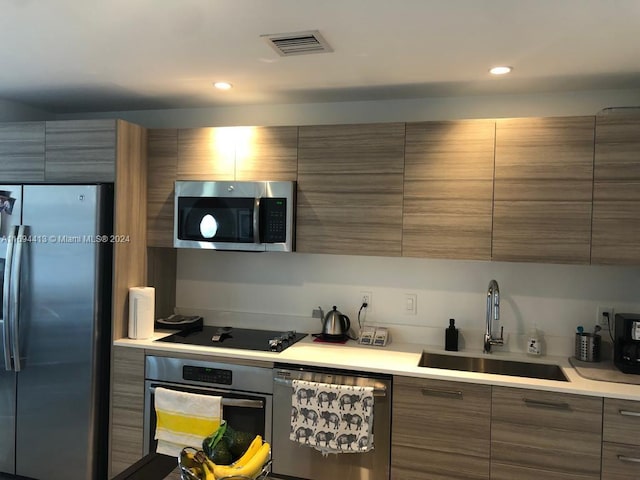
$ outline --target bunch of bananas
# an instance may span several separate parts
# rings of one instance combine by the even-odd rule
[[[202,480],[237,480],[249,478],[254,480],[259,476],[268,460],[270,455],[270,443],[264,442],[261,436],[257,435],[243,455],[237,460],[231,464],[227,465],[222,465],[216,464],[207,457],[202,450],[196,451],[190,451],[190,449],[183,449],[180,458],[180,464],[182,468],[187,470],[193,477]]]

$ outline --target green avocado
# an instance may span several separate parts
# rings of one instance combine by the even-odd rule
[[[213,449],[209,458],[215,463],[219,465],[230,465],[233,461],[233,457],[227,446],[225,442],[219,442]]]
[[[222,465],[227,465],[232,463],[242,456],[246,452],[256,435],[247,432],[237,431],[230,427],[224,419],[219,428],[212,434],[203,441],[202,448],[207,457],[217,464]]]
[[[255,437],[255,435],[247,432],[237,431],[228,426],[223,436],[223,440],[232,456],[234,461],[241,457],[248,448]]]
[[[228,427],[225,420],[223,420],[219,428],[211,435],[203,440],[202,448],[206,456],[215,463],[220,464],[227,464],[231,463],[231,455],[229,452],[225,441],[221,441],[225,434]],[[230,461],[226,462],[222,462],[218,460],[221,456],[224,460],[228,456]]]

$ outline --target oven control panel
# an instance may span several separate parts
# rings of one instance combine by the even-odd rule
[[[214,368],[188,365],[183,365],[183,379],[186,380],[227,385],[232,385],[232,370]]]

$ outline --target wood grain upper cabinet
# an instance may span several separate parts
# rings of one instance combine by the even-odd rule
[[[594,167],[594,189],[592,251],[591,261],[595,264],[640,264],[640,109],[631,109],[621,113],[614,111],[596,116],[595,156]]]
[[[46,142],[45,181],[50,182],[66,182],[75,183],[114,182],[117,150],[117,120],[111,119],[99,120],[46,121]]]
[[[178,130],[178,157],[177,180],[254,180],[295,181],[297,170],[297,127],[219,127],[184,129]]]
[[[298,127],[285,126],[277,127],[238,127],[238,133],[236,137],[235,174],[235,180],[276,181],[296,181],[297,174]]]
[[[587,264],[590,260],[591,220],[593,183],[594,117],[582,117],[498,119],[496,125],[495,169],[492,255],[492,260]]]
[[[401,123],[307,126],[299,128],[298,166],[297,250],[301,252],[364,255],[401,256],[404,145],[405,125]]]
[[[537,480],[541,478],[557,480],[600,480],[603,402],[602,398],[514,388],[493,386],[492,392],[491,435],[491,480]]]
[[[2,183],[42,182],[46,179],[44,173],[45,157],[45,122],[17,122],[15,123],[0,123],[0,177]]]
[[[495,120],[471,120],[463,121],[408,123],[406,127],[402,255],[418,257],[491,260]]]
[[[234,180],[235,164],[235,132],[234,127],[209,127],[205,128],[182,129],[178,130],[178,147],[177,180]]]
[[[110,432],[110,478],[118,474],[143,457],[144,379],[144,349],[125,347],[113,347],[112,360],[112,366]]]
[[[391,480],[411,480],[444,479],[453,480],[488,479],[490,468],[490,436],[491,386],[426,379],[403,377],[394,377],[392,421]]]
[[[147,184],[147,241],[149,246],[160,247],[173,247],[174,192],[175,181],[177,177],[178,147],[178,129],[150,129],[148,133]]]

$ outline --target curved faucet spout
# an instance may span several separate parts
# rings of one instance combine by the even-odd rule
[[[485,327],[484,344],[484,353],[490,353],[492,345],[503,345],[503,329],[501,326],[500,337],[495,339],[492,335],[492,321],[498,321],[500,317],[500,312],[499,308],[500,302],[500,293],[498,284],[496,280],[492,279],[489,284],[487,292],[486,329]]]

